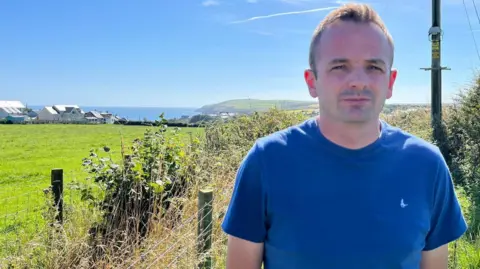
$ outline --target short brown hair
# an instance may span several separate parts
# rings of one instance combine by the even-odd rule
[[[393,64],[393,54],[394,46],[393,39],[390,34],[380,16],[372,7],[367,4],[350,3],[342,6],[334,10],[327,15],[320,23],[315,30],[310,44],[309,57],[309,64],[315,75],[315,77],[317,72],[315,65],[315,47],[318,43],[322,34],[328,26],[338,21],[349,21],[357,23],[373,23],[379,26],[386,36],[392,48],[392,52],[391,61]]]

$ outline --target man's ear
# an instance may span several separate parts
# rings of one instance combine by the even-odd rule
[[[389,90],[392,90],[397,77],[398,72],[397,69],[395,69],[393,68],[390,73],[389,84]]]
[[[390,99],[392,97],[393,93],[393,87],[397,77],[398,71],[396,69],[392,69],[390,73],[389,82],[388,86],[387,99]]]
[[[316,86],[315,84],[316,80],[314,72],[310,69],[306,69],[304,72],[304,78],[308,88],[310,96],[313,98],[319,97],[316,91]]]

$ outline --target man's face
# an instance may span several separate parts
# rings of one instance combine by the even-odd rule
[[[305,71],[305,77],[311,97],[318,98],[322,117],[327,117],[334,121],[348,123],[364,123],[373,120],[377,120],[386,100],[392,96],[392,88],[397,74],[395,70],[390,70],[392,54],[392,50],[387,38],[375,24],[362,24],[351,22],[344,22],[340,21],[331,26],[323,33],[315,48],[317,79],[311,70]]]

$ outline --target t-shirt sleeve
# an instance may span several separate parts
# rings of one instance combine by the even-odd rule
[[[261,164],[259,147],[255,144],[250,150],[243,160],[238,169],[230,202],[222,224],[222,228],[227,234],[257,243],[263,242],[266,234],[265,218],[265,190],[261,175]]]
[[[467,225],[461,209],[461,207],[455,192],[454,186],[450,172],[444,158],[440,155],[440,160],[435,181],[434,192],[434,201],[431,219],[431,225],[430,230],[427,236],[424,251],[429,251],[456,240],[462,236],[467,231]]]

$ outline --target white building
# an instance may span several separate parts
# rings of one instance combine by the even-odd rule
[[[23,113],[23,109],[27,108],[19,101],[0,101],[0,119],[3,119],[10,115],[15,116],[22,115]]]
[[[79,106],[75,105],[54,105],[53,108],[57,111],[60,116],[60,120],[63,122],[78,122],[85,121],[85,116],[84,118],[85,111],[81,110]]]
[[[85,112],[81,110],[79,106],[75,105],[55,105],[53,106],[47,106],[42,109],[38,114],[38,120],[43,121],[50,121],[71,122],[81,122],[86,120],[84,116]]]
[[[87,122],[94,123],[104,123],[104,119],[100,112],[93,110],[95,111],[90,111],[85,113],[84,116]]]
[[[111,113],[104,113],[102,112],[101,114],[103,118],[105,123],[108,124],[114,124],[115,120],[115,116]]]
[[[47,121],[49,122],[54,121],[58,121],[60,120],[60,116],[58,112],[51,106],[47,106],[38,112],[37,119],[41,121]]]

